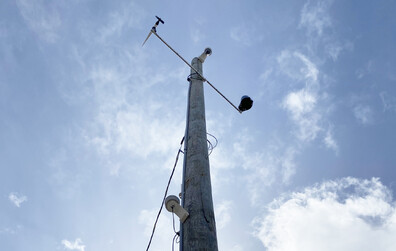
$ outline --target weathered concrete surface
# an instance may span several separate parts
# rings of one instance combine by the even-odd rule
[[[195,72],[191,69],[191,76],[189,104],[189,110],[188,137],[186,141],[187,146],[185,174],[184,181],[184,208],[191,214],[183,224],[182,243],[182,251],[188,251],[202,250],[209,251],[218,251],[216,229],[211,186],[210,170],[208,154],[204,97],[203,82]],[[195,57],[192,62],[192,66],[202,74],[202,63]]]

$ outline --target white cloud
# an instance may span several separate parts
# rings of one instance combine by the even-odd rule
[[[9,199],[16,207],[20,207],[23,202],[27,201],[27,197],[24,195],[18,195],[18,193],[16,193],[12,192],[11,194],[10,192],[8,199],[9,197]]]
[[[310,80],[314,82],[315,83],[318,79],[319,70],[318,70],[316,65],[310,60],[309,61],[308,57],[303,54],[299,52],[294,52],[293,55],[298,58],[303,62],[305,67],[302,67],[300,70],[306,80]]]
[[[328,148],[338,151],[338,147],[335,140],[329,130],[329,129],[324,128],[323,124],[326,124],[326,111],[329,108],[323,108],[327,97],[327,93],[323,91],[319,81],[320,72],[317,66],[305,55],[299,51],[292,52],[285,50],[280,53],[277,59],[281,72],[297,82],[304,82],[303,87],[298,90],[289,92],[282,100],[281,107],[287,111],[291,119],[294,123],[296,127],[295,136],[302,142],[309,142],[315,140],[320,133],[327,131],[323,141]]]
[[[380,182],[377,177],[370,180],[364,180],[348,177],[338,180],[328,181],[306,188],[302,191],[285,195],[273,201],[269,206],[268,214],[261,218],[256,219],[257,227],[256,235],[269,251],[318,250],[324,251],[329,250],[379,250],[390,251],[396,249],[396,208],[391,196],[391,191]]]
[[[307,56],[302,53],[297,51],[293,52],[286,50],[282,50],[277,59],[281,72],[285,74],[291,78],[295,80],[302,81],[308,81],[308,85],[315,85],[318,79],[319,71],[317,67]]]
[[[133,156],[138,157],[145,158],[153,153],[158,153],[163,154],[167,153],[171,150],[170,143],[180,139],[183,135],[183,122],[180,120],[173,120],[162,117],[156,117],[153,111],[146,110],[147,113],[138,106],[132,106],[125,104],[123,108],[106,110],[99,113],[95,125],[94,131],[86,132],[89,138],[90,143],[98,147],[99,153],[108,154],[123,152],[130,152]]]
[[[42,1],[17,0],[16,3],[21,14],[25,20],[30,29],[34,31],[37,35],[43,39],[48,42],[55,42],[58,38],[57,32],[61,24],[61,20],[59,15],[53,5],[47,4]]]
[[[315,93],[310,91],[306,89],[302,89],[299,91],[290,93],[284,98],[283,102],[283,106],[289,113],[292,119],[298,127],[297,137],[303,141],[311,141],[315,139],[317,135],[322,129],[319,125],[321,119],[321,115],[316,111],[317,97]]]
[[[78,238],[73,242],[68,241],[70,240],[62,240],[62,243],[65,249],[72,250],[86,251],[85,250],[85,245],[82,244],[82,240],[79,238]]]
[[[299,26],[307,28],[307,29],[310,34],[314,33],[319,36],[321,36],[324,30],[332,25],[331,19],[328,13],[328,10],[331,6],[333,1],[329,0],[311,1],[309,0],[304,6],[301,12],[301,17]]]
[[[297,92],[292,92],[290,93],[285,97],[283,105],[289,111],[290,111],[294,119],[298,120],[301,117],[313,111],[317,101],[317,97],[311,92],[308,91],[304,89],[301,90]]]
[[[367,125],[372,123],[373,121],[373,112],[371,107],[367,105],[358,105],[353,108],[354,115],[358,122],[364,125]]]

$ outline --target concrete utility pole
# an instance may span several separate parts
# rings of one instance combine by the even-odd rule
[[[178,53],[157,34],[156,29],[160,23],[165,24],[162,19],[156,16],[157,20],[143,43],[143,46],[153,33],[159,39],[186,64],[190,67],[191,71],[189,78],[190,84],[189,88],[188,101],[186,130],[184,140],[184,159],[182,183],[182,204],[180,208],[178,197],[171,195],[164,199],[167,210],[179,216],[181,221],[180,228],[180,251],[218,251],[215,219],[213,206],[208,151],[204,99],[203,82],[207,83],[234,108],[240,113],[249,110],[253,104],[253,100],[248,96],[242,96],[240,104],[238,108],[211,83],[203,77],[202,64],[208,55],[211,55],[212,51],[210,48],[206,48],[202,54],[197,58],[193,59],[191,65]],[[148,247],[149,248],[153,234],[152,234]],[[156,221],[154,225],[153,233],[155,229]]]
[[[203,76],[202,69],[202,59],[194,58],[191,63],[192,67],[198,71],[200,75],[192,69],[190,79],[190,87],[188,100],[187,122],[185,140],[185,157],[183,174],[182,197],[182,207],[188,211],[189,215],[187,219],[181,226],[181,240],[180,247],[181,251],[203,250],[208,251],[218,251],[217,243],[216,228],[213,204],[209,163],[204,100],[203,80],[199,75]]]

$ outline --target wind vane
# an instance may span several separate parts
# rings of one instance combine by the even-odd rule
[[[142,46],[144,46],[144,45],[154,31],[155,34],[156,30],[156,27],[159,25],[160,21],[163,25],[164,23],[164,21],[160,18],[158,16],[154,16],[158,19],[155,24],[152,28],[147,37],[143,43]]]

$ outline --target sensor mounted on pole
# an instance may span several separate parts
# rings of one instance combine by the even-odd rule
[[[173,195],[169,195],[165,200],[165,206],[168,211],[176,214],[179,218],[182,223],[188,218],[189,214],[180,204],[180,200],[177,196]]]

